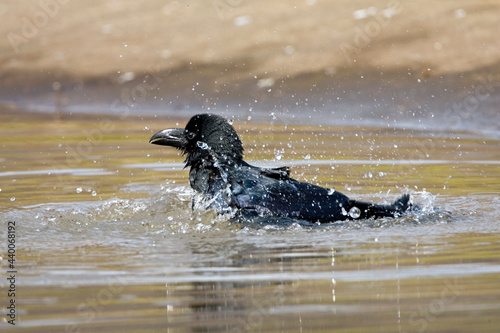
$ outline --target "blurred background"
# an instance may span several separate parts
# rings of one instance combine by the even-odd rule
[[[153,0],[143,3],[125,0],[87,1],[50,0],[36,1],[5,1],[0,7],[2,22],[0,29],[0,100],[4,110],[23,110],[57,112],[86,112],[125,115],[157,115],[188,114],[205,111],[248,116],[252,111],[257,116],[272,113],[287,121],[307,115],[309,123],[386,125],[462,129],[498,130],[499,112],[496,105],[500,99],[500,41],[497,37],[500,20],[500,4],[496,1],[372,1],[322,0],[280,1],[210,0],[202,2]]]

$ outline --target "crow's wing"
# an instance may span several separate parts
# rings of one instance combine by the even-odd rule
[[[244,161],[241,161],[241,164],[240,169],[248,168],[254,170],[258,171],[261,175],[275,179],[289,179],[290,177],[290,168],[286,166],[282,167],[272,168],[259,167],[251,165]]]
[[[233,203],[238,209],[253,210],[260,215],[267,215],[289,217],[313,221],[333,221],[346,219],[349,199],[344,195],[338,192],[332,192],[327,189],[307,183],[299,182],[288,177],[282,179],[274,177],[276,175],[269,176],[259,168],[243,166],[232,171],[230,180]]]

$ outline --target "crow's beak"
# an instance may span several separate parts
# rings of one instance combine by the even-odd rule
[[[184,149],[187,144],[187,141],[184,134],[184,129],[178,128],[170,128],[172,129],[167,129],[160,131],[153,135],[149,141],[149,143],[161,145],[171,146],[177,148]]]

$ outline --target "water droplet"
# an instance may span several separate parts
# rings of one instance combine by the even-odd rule
[[[332,188],[328,190],[328,195],[330,195],[334,194],[336,190],[334,189],[336,188]]]
[[[306,154],[308,155],[304,156],[305,161],[306,160],[310,160],[311,159],[311,155],[310,154]]]
[[[349,212],[349,216],[352,218],[356,219],[360,217],[361,215],[361,210],[357,207],[352,207]]]
[[[10,200],[12,202],[16,200],[16,198],[15,197],[11,197]]]
[[[204,142],[200,141],[198,141],[197,144],[198,147],[204,150],[208,150],[209,148],[208,144]]]
[[[285,153],[284,149],[279,150],[275,149],[275,156],[276,160],[281,160],[283,157],[284,151]]]
[[[398,148],[398,145],[394,144],[394,148]]]
[[[93,191],[92,191],[91,195],[94,196],[98,195],[97,194],[95,190]]]
[[[80,187],[77,187],[76,189],[76,193],[80,193],[84,190]]]

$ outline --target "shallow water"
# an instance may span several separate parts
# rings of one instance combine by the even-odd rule
[[[294,220],[284,223],[238,224],[190,206],[193,193],[187,185],[187,171],[182,169],[182,158],[175,150],[146,144],[153,131],[176,125],[148,118],[137,121],[115,121],[111,127],[101,118],[59,121],[40,115],[35,122],[29,114],[20,120],[5,120],[2,125],[0,185],[2,248],[7,249],[7,221],[16,221],[16,330],[26,332],[149,332],[155,331],[188,332],[317,332],[442,332],[497,332],[500,307],[500,241],[499,206],[500,170],[499,139],[479,133],[389,129],[373,127],[336,127],[291,125],[235,124],[246,148],[246,159],[260,165],[274,166],[291,165],[294,178],[330,187],[356,198],[387,203],[406,191],[411,193],[424,212],[400,218],[336,223],[317,225]],[[7,251],[2,251],[3,274],[8,270]],[[3,278],[2,309],[9,303]]]

